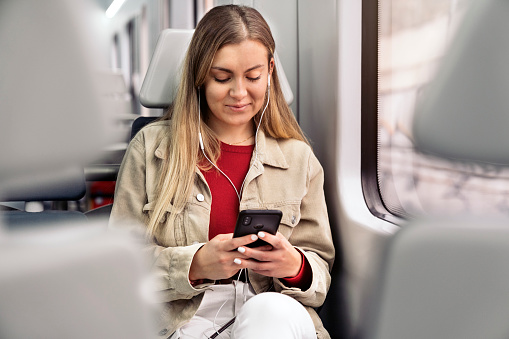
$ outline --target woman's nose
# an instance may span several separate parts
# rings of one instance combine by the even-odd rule
[[[244,79],[239,79],[233,82],[232,81],[232,86],[230,90],[230,96],[236,99],[240,99],[244,98],[247,94],[247,91],[246,86],[243,80]]]

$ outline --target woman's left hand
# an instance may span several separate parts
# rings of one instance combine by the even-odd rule
[[[302,263],[302,256],[298,250],[293,247],[283,235],[279,232],[275,235],[263,232],[259,232],[258,237],[271,245],[272,247],[266,245],[259,248],[250,248],[246,246],[239,247],[238,251],[250,259],[235,259],[240,268],[248,268],[261,275],[278,278],[286,278],[295,277],[299,273]]]

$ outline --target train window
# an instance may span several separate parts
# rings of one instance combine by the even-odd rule
[[[195,19],[196,17],[196,5],[194,1],[179,1],[165,0],[161,3],[160,8],[162,29],[170,28],[183,29],[193,29],[196,25]]]
[[[205,14],[213,7],[214,7],[214,0],[194,0],[196,1],[195,10],[195,20],[197,24]]]
[[[126,27],[128,36],[129,60],[129,89],[132,99],[132,113],[136,114],[140,114],[141,110],[141,105],[139,102],[139,96],[138,94],[141,87],[140,74],[140,64],[139,31],[139,17],[135,17],[128,22]]]
[[[113,38],[113,42],[111,46],[111,64],[113,69],[120,69],[121,67],[120,47],[119,38],[118,34],[115,34]]]
[[[411,130],[411,122],[416,103],[436,71],[438,65],[468,6],[467,0],[381,0],[377,1],[364,1],[366,7],[363,11],[363,51],[363,93],[363,151],[371,151],[371,159],[363,159],[363,178],[370,172],[376,179],[370,183],[378,188],[379,205],[370,200],[369,189],[364,182],[366,200],[373,213],[378,216],[395,215],[403,218],[427,213],[454,214],[464,212],[500,214],[509,214],[509,172],[493,165],[486,165],[457,162],[420,153],[414,149]],[[376,19],[377,27],[366,23],[369,19]],[[368,162],[377,159],[376,168]],[[379,53],[372,53],[375,48]]]
[[[159,12],[160,16],[160,22],[161,30],[164,29],[170,28],[170,0],[166,0],[159,3],[160,8]]]
[[[150,60],[149,48],[150,40],[149,42],[150,36],[149,22],[147,12],[147,6],[143,4],[141,11],[140,17],[139,38],[139,79],[137,88],[141,88],[142,81],[148,68]],[[140,114],[144,116],[150,115],[150,109],[140,105]]]

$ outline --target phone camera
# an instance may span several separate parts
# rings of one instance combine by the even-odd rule
[[[245,216],[243,219],[242,223],[244,226],[248,226],[251,223],[252,217],[248,216]]]

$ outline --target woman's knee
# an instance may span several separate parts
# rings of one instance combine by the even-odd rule
[[[236,320],[233,331],[236,332],[231,338],[254,338],[258,337],[271,338],[316,338],[315,329],[311,317],[304,307],[297,301],[293,298],[280,293],[270,292],[266,292],[255,296],[248,300],[239,313]],[[245,335],[249,332],[249,336]]]
[[[259,314],[263,314],[264,318],[275,319],[279,317],[286,317],[291,314],[296,312],[299,313],[307,314],[307,312],[301,304],[293,298],[283,294],[274,292],[265,292],[257,295],[247,301],[243,308],[246,312]]]

